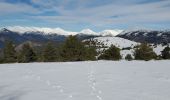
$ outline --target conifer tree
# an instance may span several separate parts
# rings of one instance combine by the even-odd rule
[[[12,41],[6,41],[5,46],[3,50],[4,57],[3,61],[7,63],[17,62],[15,61],[17,61],[17,57],[15,49],[15,47]]]
[[[86,60],[96,60],[96,54],[97,56],[96,48],[94,47],[86,47]]]
[[[163,59],[170,59],[170,47],[168,46],[166,47],[165,47],[161,53]]]
[[[63,45],[61,53],[61,55],[64,61],[78,61],[85,60],[83,58],[85,57],[83,55],[85,54],[85,50],[83,46],[80,42],[76,37],[77,36],[69,36],[66,40],[64,44]]]
[[[110,45],[112,46],[108,48],[110,49],[105,50],[104,53],[99,56],[99,59],[112,60],[120,60],[121,59],[120,50],[119,48],[113,45]]]
[[[127,54],[125,58],[126,60],[131,61],[133,59],[131,55],[132,54]]]
[[[136,60],[146,60],[147,61],[152,59],[156,59],[157,55],[156,54],[153,50],[153,48],[151,48],[148,44],[144,43],[140,45],[139,44],[138,48],[135,49],[134,55]]]
[[[27,63],[28,62],[34,62],[38,59],[37,58],[36,54],[33,49],[30,45],[31,44],[27,43],[23,45],[22,48],[22,49],[19,54],[18,59],[19,62]]]
[[[48,62],[52,62],[56,61],[57,55],[56,54],[56,50],[52,44],[51,42],[48,42],[45,47],[42,53],[43,59],[43,61]]]
[[[62,58],[63,61],[82,61],[86,59],[86,49],[84,45],[82,44],[84,43],[80,43],[82,42],[78,40],[76,36],[69,36],[64,43],[61,50],[60,54]]]

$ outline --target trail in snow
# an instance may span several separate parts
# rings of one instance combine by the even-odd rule
[[[99,95],[103,92],[102,91],[97,89],[96,86],[96,81],[94,67],[92,66],[91,65],[90,70],[88,74],[88,80],[89,86],[91,89],[91,95],[97,96],[95,97],[99,100],[103,100],[101,96]]]

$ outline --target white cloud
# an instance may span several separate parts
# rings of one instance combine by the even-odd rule
[[[12,14],[17,13],[38,13],[39,11],[31,6],[30,6],[26,4],[21,3],[17,4],[8,3],[4,2],[0,2],[0,15]]]
[[[105,26],[109,26],[125,24],[132,24],[151,23],[149,24],[155,23],[170,22],[170,15],[169,11],[170,7],[170,0],[163,0],[155,2],[145,3],[136,3],[143,0],[136,1],[138,0],[124,0],[121,4],[120,0],[114,0],[114,2],[112,2],[98,6],[88,7],[87,5],[93,2],[99,0],[93,0],[95,1],[89,0],[32,0],[32,3],[40,6],[40,9],[36,9],[29,5],[23,4],[14,4],[4,3],[0,2],[0,9],[1,15],[5,13],[23,13],[21,12],[28,13],[33,13],[37,16],[30,15],[26,17],[38,20],[42,20],[50,23],[71,24],[76,25],[74,24],[80,23],[84,23],[95,26],[100,27]],[[56,16],[54,12],[53,16],[46,14],[48,15],[39,15],[38,12],[44,12],[49,11],[56,12]],[[75,3],[73,9],[71,5]]]

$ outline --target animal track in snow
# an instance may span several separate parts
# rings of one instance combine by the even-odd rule
[[[56,84],[52,84],[52,82],[48,80],[43,80],[41,77],[41,76],[34,74],[33,71],[29,70],[26,72],[29,74],[22,77],[34,78],[36,80],[40,81],[44,83],[48,86],[49,86],[54,89],[58,91],[62,94],[66,94],[64,91],[64,90],[61,85]],[[68,93],[68,98],[73,98],[73,95]]]
[[[93,66],[92,66],[89,73],[88,74],[88,80],[89,86],[91,89],[91,95],[95,95],[98,100],[103,100],[101,96],[99,95],[103,92],[101,90],[97,90],[96,88],[96,84],[95,73],[93,69]]]

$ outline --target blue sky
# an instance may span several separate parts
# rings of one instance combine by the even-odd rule
[[[69,30],[74,31],[79,31],[86,28],[89,28],[95,31],[100,31],[106,29],[125,29],[137,27],[141,28],[158,29],[170,29],[170,0],[0,0],[0,27],[11,26],[25,26],[48,27],[58,27]]]

